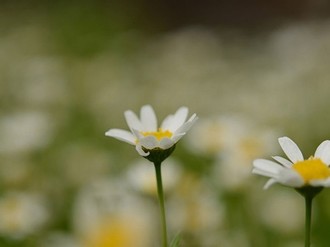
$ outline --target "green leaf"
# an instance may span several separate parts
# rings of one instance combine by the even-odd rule
[[[179,247],[181,238],[180,234],[177,234],[173,240],[171,242],[170,247]]]

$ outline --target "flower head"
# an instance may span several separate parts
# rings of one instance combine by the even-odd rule
[[[328,140],[322,142],[317,148],[314,155],[309,157],[308,159],[304,159],[303,155],[297,145],[288,137],[281,137],[278,142],[289,159],[278,156],[273,156],[273,158],[276,162],[270,160],[260,159],[254,160],[253,165],[254,168],[252,172],[263,176],[270,177],[270,178],[264,187],[266,189],[275,183],[281,183],[281,184],[296,188],[309,187],[330,187],[330,170],[329,166],[330,162],[330,141]]]
[[[141,156],[151,156],[154,150],[159,156],[159,152],[164,153],[163,150],[169,150],[173,151],[175,144],[182,138],[195,122],[198,119],[195,113],[186,121],[188,114],[188,108],[182,107],[177,110],[175,114],[167,116],[158,128],[157,119],[154,110],[150,105],[144,105],[141,109],[140,114],[140,118],[133,112],[129,110],[124,113],[127,124],[131,130],[129,131],[118,129],[111,129],[105,133],[106,135],[128,143],[132,145],[135,145],[136,149]]]

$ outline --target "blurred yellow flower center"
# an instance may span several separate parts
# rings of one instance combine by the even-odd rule
[[[87,235],[83,246],[86,247],[129,247],[134,246],[136,239],[138,239],[138,233],[135,228],[131,226],[126,222],[122,222],[118,219],[114,219],[111,223],[107,222],[102,224]]]
[[[147,136],[152,136],[156,137],[157,140],[160,140],[164,138],[171,138],[173,134],[173,133],[168,130],[165,131],[160,128],[159,127],[158,131],[142,132],[141,131],[142,135]]]
[[[318,179],[325,179],[329,177],[330,177],[330,170],[328,166],[320,159],[318,158],[315,159],[311,156],[308,160],[300,161],[294,164],[293,164],[292,168],[298,172],[303,178],[305,182],[306,183],[311,180]]]

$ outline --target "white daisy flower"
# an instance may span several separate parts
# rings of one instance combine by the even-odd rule
[[[140,115],[140,120],[135,113],[129,110],[124,113],[127,124],[131,130],[129,131],[118,129],[111,129],[104,134],[106,135],[128,143],[132,145],[135,145],[136,149],[141,156],[148,156],[151,150],[156,149],[166,150],[172,147],[182,138],[195,122],[198,119],[195,113],[186,121],[188,114],[188,107],[182,107],[177,110],[175,114],[167,116],[163,121],[159,128],[158,128],[156,115],[153,109],[150,105],[145,105],[141,108]]]
[[[281,137],[278,142],[289,159],[278,156],[273,156],[273,158],[276,162],[264,159],[258,159],[254,160],[253,165],[254,168],[252,172],[263,176],[270,177],[267,183],[265,184],[264,189],[268,188],[275,183],[279,183],[290,187],[299,188],[306,186],[319,187],[330,187],[330,141],[326,140],[321,143],[316,150],[314,155],[307,159],[304,159],[303,155],[298,146],[288,137]]]

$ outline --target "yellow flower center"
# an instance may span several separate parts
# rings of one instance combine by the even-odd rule
[[[128,222],[122,221],[119,219],[114,219],[110,222],[103,222],[90,232],[89,231],[83,240],[83,246],[86,247],[130,247],[135,245],[135,241],[139,238],[140,233],[136,227],[137,226],[131,226]]]
[[[298,172],[302,177],[304,179],[305,183],[307,183],[311,180],[320,179],[324,179],[330,177],[330,170],[328,166],[320,159],[318,158],[315,159],[311,156],[308,160],[300,161],[294,164],[293,164],[292,168]]]
[[[151,131],[141,132],[143,136],[152,136],[157,137],[155,138],[159,141],[164,138],[167,137],[167,138],[171,138],[173,134],[173,133],[168,130],[165,130],[165,131],[160,128],[159,127],[158,131]]]

